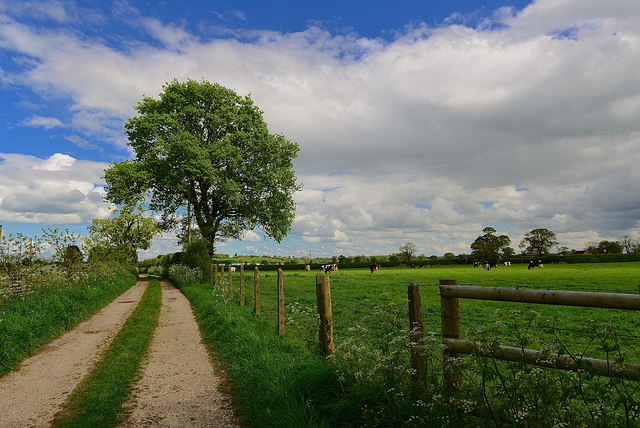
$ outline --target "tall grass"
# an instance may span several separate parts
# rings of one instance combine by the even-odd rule
[[[123,411],[123,405],[129,398],[132,386],[139,375],[142,360],[147,353],[157,324],[161,306],[161,289],[158,279],[151,279],[150,283],[137,306],[105,353],[102,359],[71,395],[61,411],[56,415],[52,423],[52,427],[111,427],[122,421],[126,416]]]
[[[53,289],[46,287],[40,288],[23,297],[12,298],[0,307],[0,377],[18,368],[19,364],[26,358],[34,354],[37,349],[90,317],[136,283],[137,277],[131,274],[121,274],[123,275],[92,278],[72,287],[58,288]]]

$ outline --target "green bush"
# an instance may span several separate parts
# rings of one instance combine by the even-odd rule
[[[203,278],[208,281],[210,281],[211,264],[211,259],[208,252],[206,242],[202,239],[196,239],[187,245],[186,251],[182,254],[180,263],[188,266],[193,269],[199,269],[202,273]],[[179,264],[174,261],[173,260],[174,265]]]

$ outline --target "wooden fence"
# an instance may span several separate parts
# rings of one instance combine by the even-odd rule
[[[550,290],[538,290],[469,286],[459,286],[456,281],[440,281],[442,332],[445,362],[444,381],[448,390],[453,391],[461,384],[461,374],[458,369],[459,365],[454,363],[461,355],[474,353],[485,357],[574,371],[584,371],[622,379],[640,380],[640,365],[564,355],[543,355],[541,351],[503,346],[499,346],[488,349],[483,344],[460,340],[460,321],[459,298],[471,299],[570,306],[631,310],[640,310],[640,295],[590,292],[581,292]]]
[[[330,281],[328,276],[318,273],[316,276],[316,288],[318,319],[319,339],[323,349],[328,357],[334,353],[333,326],[330,287]],[[285,336],[285,316],[284,293],[284,277],[282,268],[277,270],[277,330],[280,336]],[[254,269],[254,312],[256,316],[260,316],[260,297],[259,270],[257,266]],[[240,268],[240,305],[244,306],[244,270],[242,265]],[[233,298],[232,268],[228,267],[228,294],[229,298]],[[218,287],[218,271],[219,265],[212,265],[211,269],[212,273],[212,282],[214,287]],[[220,269],[222,276],[221,289],[224,279],[224,265],[220,265]]]

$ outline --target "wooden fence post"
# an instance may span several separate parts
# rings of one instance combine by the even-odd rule
[[[259,283],[259,269],[256,265],[254,268],[254,313],[256,316],[260,316],[260,306]]]
[[[232,299],[233,297],[232,278],[232,270],[230,265],[228,268],[228,285],[229,299]]]
[[[278,332],[280,336],[284,336],[285,332],[284,309],[284,300],[283,277],[283,272],[280,267],[277,274],[277,310]]]
[[[319,318],[319,340],[327,356],[331,356],[334,351],[333,329],[332,322],[332,313],[330,289],[330,278],[319,272],[316,276],[316,286],[317,302]]]
[[[443,297],[441,294],[441,309],[442,331],[442,338],[460,339],[460,324],[459,301],[457,297]],[[444,351],[444,384],[447,391],[452,392],[458,389],[462,382],[462,378],[459,364],[461,353],[450,352],[445,346]],[[457,280],[440,280],[440,285],[457,285]]]
[[[240,267],[240,306],[244,306],[245,302],[244,301],[244,267],[242,264]]]
[[[215,272],[214,283],[214,287],[216,287],[217,289],[218,283],[218,266],[219,265],[215,264]]]
[[[214,265],[215,264],[211,263],[210,270],[210,281],[213,286],[214,284]]]
[[[427,367],[426,346],[424,339],[424,331],[422,310],[420,289],[419,285],[412,283],[408,288],[409,316],[410,328],[409,333],[411,354],[412,380],[422,400],[424,400],[428,392],[428,386],[426,382],[426,371]]]
[[[220,264],[221,270],[220,287],[221,291],[224,290],[225,275],[224,274],[224,264],[222,264],[221,266]]]

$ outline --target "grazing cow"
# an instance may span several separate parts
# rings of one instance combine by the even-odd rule
[[[379,266],[377,263],[373,263],[370,265],[370,269],[371,273],[373,273],[378,272]]]
[[[482,266],[481,262],[474,262],[474,268]]]
[[[229,268],[229,272],[234,273],[236,272],[236,268],[231,266]]]
[[[536,260],[538,261],[530,261],[530,262],[528,266],[528,270],[529,270],[536,267],[544,268],[543,264],[541,260]]]
[[[305,269],[306,272],[309,272],[311,269],[310,265],[306,265],[304,269]]]
[[[504,264],[505,267],[509,267],[511,266],[511,262],[509,261],[505,261]]]
[[[497,271],[497,262],[485,262],[484,267],[487,270],[496,269]]]
[[[330,264],[326,265],[322,265],[321,267],[321,271],[324,271],[325,274],[327,274],[332,271],[337,272],[338,270],[338,265],[336,264]]]

